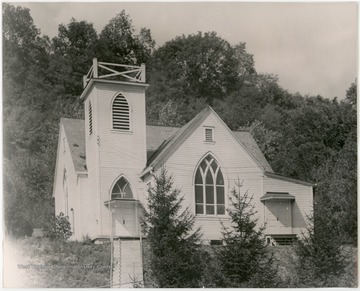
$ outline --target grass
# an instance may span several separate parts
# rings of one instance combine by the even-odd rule
[[[4,283],[5,287],[19,288],[25,287],[30,288],[65,288],[108,287],[110,274],[110,244],[107,243],[96,245],[88,241],[82,242],[67,242],[51,241],[45,238],[36,238],[12,239],[4,238]],[[287,287],[296,288],[296,284],[297,276],[295,268],[297,258],[293,246],[276,246],[269,248],[275,259],[275,263],[278,267],[280,277],[286,283]],[[339,287],[357,287],[357,248],[346,246],[343,251],[348,254],[348,262],[346,274],[341,278],[339,278]],[[144,280],[144,285],[148,288],[157,288],[156,284],[149,267],[149,247],[145,239],[143,246]],[[204,248],[211,253],[211,246],[205,246]]]
[[[8,277],[15,277],[9,280],[7,285],[5,281],[5,286],[14,287],[49,288],[68,288],[105,287],[109,286],[110,270],[110,244],[106,244],[96,245],[88,241],[82,242],[69,241],[71,242],[51,241],[45,238],[26,238],[22,239],[11,240],[7,239],[5,244],[4,253],[12,256],[5,261],[5,266],[16,272],[16,276],[12,276],[9,272]],[[17,280],[17,277],[22,280]]]

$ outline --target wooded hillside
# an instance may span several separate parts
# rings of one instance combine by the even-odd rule
[[[209,32],[178,36],[156,49],[150,30],[146,28],[134,29],[129,15],[122,11],[110,20],[100,33],[96,32],[92,23],[71,19],[68,24],[60,24],[57,36],[52,39],[42,34],[34,24],[29,9],[3,3],[3,97],[4,167],[4,209],[6,232],[16,236],[24,235],[34,227],[40,227],[54,211],[52,192],[59,123],[61,117],[83,118],[83,109],[79,97],[82,91],[82,76],[87,73],[94,57],[101,61],[139,65],[146,62],[147,70],[147,81],[150,85],[147,95],[147,119],[150,124],[176,126],[185,124],[207,104],[211,105],[232,130],[249,130],[256,139],[275,172],[307,181],[315,182],[315,213],[330,221],[335,234],[343,243],[357,243],[357,196],[356,79],[342,97],[331,100],[318,96],[305,96],[290,93],[279,85],[276,75],[256,73],[256,57],[247,51],[245,43],[232,45],[214,32]]]

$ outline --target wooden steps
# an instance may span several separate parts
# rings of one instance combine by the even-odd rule
[[[270,245],[293,245],[298,239],[297,235],[295,234],[280,234],[278,235],[267,235],[266,240],[267,244]]]
[[[140,239],[133,238],[133,239],[120,238],[114,241],[114,256],[113,279],[113,288],[126,288],[141,287],[143,284],[143,276],[142,253],[141,243]]]

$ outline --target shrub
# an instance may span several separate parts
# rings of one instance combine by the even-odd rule
[[[55,216],[51,215],[49,218],[49,220],[46,224],[44,228],[45,236],[48,237],[53,240],[66,240],[70,237],[72,233],[71,230],[71,226],[68,217],[66,216],[61,212],[59,215]]]
[[[207,288],[217,288],[226,287],[230,284],[225,276],[224,276],[221,264],[217,255],[217,252],[224,246],[212,246],[204,245],[202,249],[201,259],[202,267],[202,274],[201,283],[202,287]]]

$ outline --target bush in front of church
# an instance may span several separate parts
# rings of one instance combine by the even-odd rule
[[[68,217],[64,215],[65,214],[61,212],[60,214],[55,216],[51,215],[49,219],[44,228],[44,235],[52,240],[62,240],[64,241],[68,239],[71,235],[72,234],[71,230],[71,226]]]

